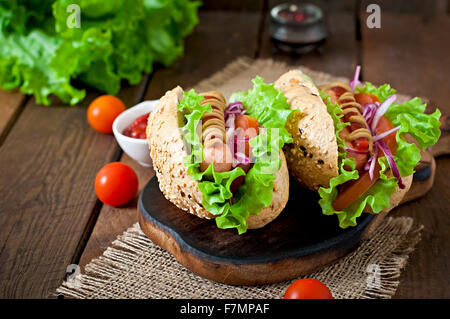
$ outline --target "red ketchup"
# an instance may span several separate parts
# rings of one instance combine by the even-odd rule
[[[150,114],[150,113],[138,117],[128,128],[127,128],[121,133],[124,135],[132,138],[145,139],[146,139],[146,130],[148,118]]]

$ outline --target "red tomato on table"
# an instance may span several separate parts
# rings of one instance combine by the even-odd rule
[[[138,179],[136,174],[131,167],[123,163],[117,162],[106,164],[97,174],[95,180],[95,191],[99,199],[105,204],[116,207],[126,204],[134,198],[138,189]]]
[[[101,133],[112,133],[112,125],[117,116],[121,113],[126,110],[124,103],[118,98],[114,96],[108,95],[104,95],[95,99],[90,105],[87,111],[87,118],[89,123],[93,129]]]
[[[291,284],[285,292],[284,299],[334,299],[329,289],[326,285],[319,281],[314,279],[300,279]]]

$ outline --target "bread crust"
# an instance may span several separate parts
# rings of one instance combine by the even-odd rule
[[[146,133],[150,152],[160,189],[165,197],[179,208],[201,218],[211,219],[215,217],[202,206],[202,194],[198,187],[198,182],[192,179],[188,174],[187,169],[183,163],[183,159],[187,154],[182,135],[180,131],[179,116],[177,106],[183,95],[183,89],[178,86],[164,95],[149,116]],[[275,176],[272,204],[262,209],[259,214],[250,216],[247,220],[248,228],[252,229],[261,228],[277,217],[284,208],[288,200],[289,192],[289,178],[286,160],[281,150],[281,167]]]
[[[251,215],[246,221],[249,229],[255,229],[260,228],[266,225],[278,217],[286,205],[289,197],[289,175],[286,160],[282,150],[280,153],[281,162],[281,166],[277,173],[275,174],[276,178],[274,181],[273,196],[272,202],[269,206],[262,209],[258,215]]]
[[[198,188],[198,182],[192,179],[188,174],[187,169],[183,163],[183,159],[186,154],[185,147],[178,123],[178,114],[177,105],[183,95],[183,89],[179,86],[168,92],[163,96],[150,114],[146,131],[148,144],[150,149],[150,154],[159,184],[160,189],[166,198],[181,209],[202,218],[210,219],[214,217],[201,205],[202,199],[202,194]]]
[[[300,110],[301,116],[300,120],[288,123],[288,129],[294,138],[294,143],[286,145],[285,150],[289,171],[296,181],[310,189],[317,191],[321,186],[328,187],[330,179],[338,175],[338,151],[336,137],[333,120],[320,96],[319,91],[311,81],[299,70],[292,70],[282,75],[275,83],[275,88],[281,90],[286,97],[292,109]]]

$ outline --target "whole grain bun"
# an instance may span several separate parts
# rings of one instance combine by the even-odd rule
[[[294,143],[286,145],[285,150],[288,167],[291,174],[299,183],[313,190],[318,190],[320,186],[328,187],[330,179],[338,175],[338,151],[336,137],[333,120],[319,94],[317,87],[299,70],[293,70],[282,75],[275,83],[275,88],[279,89],[286,97],[292,109],[300,110],[299,117],[289,122],[287,128],[293,137]]]
[[[262,209],[258,215],[251,215],[247,220],[247,224],[249,229],[255,229],[260,228],[266,225],[276,218],[281,212],[285,207],[289,197],[289,175],[286,160],[282,150],[280,154],[281,160],[281,167],[275,175],[276,179],[274,180],[273,197],[272,202],[269,206]]]
[[[166,198],[180,209],[202,218],[210,219],[215,217],[202,206],[202,194],[198,187],[198,183],[189,176],[186,168],[183,163],[183,158],[187,155],[180,129],[184,124],[184,115],[178,112],[177,105],[183,95],[183,89],[178,86],[164,95],[150,114],[147,127],[147,140],[150,150],[150,154],[159,184],[160,189]],[[271,205],[262,209],[259,214],[250,216],[247,220],[249,229],[256,229],[264,226],[277,217],[285,207],[289,194],[289,176],[285,156],[281,150],[281,167],[275,175],[273,198]]]
[[[379,213],[387,213],[399,205],[410,188],[413,180],[413,175],[410,175],[403,178],[402,179],[405,186],[405,187],[406,188],[402,189],[397,186],[397,188],[396,192],[391,195],[390,198],[390,206]],[[370,207],[366,205],[366,212],[373,213]]]

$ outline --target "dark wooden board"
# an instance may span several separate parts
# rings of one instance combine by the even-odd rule
[[[278,282],[291,279],[314,272],[338,260],[358,247],[362,241],[367,240],[386,216],[387,212],[375,215],[364,214],[357,219],[357,226],[340,229],[337,216],[324,216],[318,203],[319,197],[317,193],[305,189],[294,182],[290,183],[290,195],[287,205],[278,218],[261,229],[249,230],[240,236],[234,229],[218,229],[214,220],[205,220],[184,212],[165,199],[159,188],[157,179],[154,175],[142,191],[138,202],[139,222],[142,230],[151,240],[172,254],[179,262],[198,275],[219,282],[236,285],[257,285]],[[426,151],[416,169],[412,186],[403,199],[403,203],[413,200],[425,195],[431,188],[435,176],[435,162],[430,152]]]
[[[255,285],[283,281],[313,272],[341,258],[359,246],[367,226],[375,219],[375,215],[363,214],[358,220],[358,226],[340,229],[336,216],[326,216],[321,213],[317,194],[301,187],[295,183],[290,184],[290,198],[286,207],[277,219],[261,229],[249,230],[240,236],[235,229],[218,229],[214,220],[202,219],[182,211],[165,199],[159,188],[157,178],[153,177],[145,187],[139,199],[140,224],[142,229],[150,239],[171,253],[184,265],[195,273],[214,281],[237,285]]]

